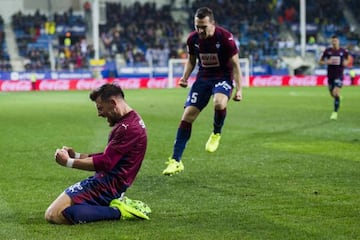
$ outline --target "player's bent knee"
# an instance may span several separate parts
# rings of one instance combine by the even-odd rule
[[[55,216],[52,210],[48,209],[47,209],[44,215],[46,221],[50,223],[55,223]]]
[[[226,108],[227,106],[226,101],[225,103],[223,102],[214,102],[214,109],[217,110],[222,110]]]
[[[52,208],[48,208],[45,213],[45,217],[44,215],[46,221],[53,224],[60,224],[62,223],[61,218],[59,215],[59,214],[63,214],[53,210]]]
[[[220,98],[214,99],[213,105],[214,103],[214,108],[217,110],[221,110],[226,108],[227,106],[228,99],[227,97],[225,98]]]

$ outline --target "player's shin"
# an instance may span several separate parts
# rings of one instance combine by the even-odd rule
[[[174,144],[173,154],[172,158],[178,161],[180,161],[181,158],[184,150],[186,146],[187,142],[190,138],[191,134],[192,124],[184,121],[181,121],[180,125],[177,132],[176,139],[175,143]]]
[[[119,220],[120,218],[120,212],[117,210],[113,208],[105,206],[83,205],[74,205],[65,209],[63,212],[64,217],[69,220],[72,224],[78,224],[98,221],[105,220]]]

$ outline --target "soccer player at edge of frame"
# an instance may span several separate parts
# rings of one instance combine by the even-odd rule
[[[341,47],[340,48],[340,43],[338,37],[334,34],[331,38],[331,47],[326,48],[323,53],[319,61],[319,65],[327,65],[328,90],[329,90],[331,96],[334,100],[334,110],[330,116],[330,120],[337,120],[338,116],[338,111],[340,107],[340,102],[341,100],[340,95],[340,91],[343,85],[343,79],[344,67],[348,66],[349,60],[349,55],[347,50]]]
[[[45,212],[45,218],[48,222],[56,224],[76,224],[92,222],[103,220],[136,219],[149,219],[150,207],[139,200],[133,200],[124,196],[126,190],[133,182],[142,164],[145,154],[147,146],[147,134],[145,125],[139,114],[129,106],[125,100],[123,90],[118,86],[114,84],[106,84],[90,93],[90,99],[95,102],[99,117],[106,118],[109,124],[112,129],[109,135],[108,143],[103,152],[90,154],[81,153],[75,152],[73,148],[65,147],[56,150],[55,155],[56,162],[60,165],[66,167],[89,171],[95,171],[95,174],[69,187],[54,200]]]
[[[235,83],[235,88],[233,100],[238,101],[242,100],[242,89],[241,85],[242,79],[241,71],[239,61],[238,49],[231,33],[222,27],[215,24],[214,15],[212,10],[206,7],[200,7],[195,14],[194,21],[195,31],[191,32],[187,39],[188,57],[184,67],[184,71],[178,85],[185,88],[188,86],[188,79],[195,67],[197,60],[199,68],[196,79],[189,91],[184,110],[177,132],[172,155],[166,163],[167,167],[163,170],[163,174],[169,176],[184,171],[184,166],[181,159],[187,143],[190,138],[192,129],[192,125],[200,113],[206,106],[213,95],[213,102],[214,111],[213,122],[213,130],[205,146],[205,150],[212,153],[216,151],[219,145],[221,136],[221,131],[226,117],[228,101],[231,97],[233,89],[233,80]]]

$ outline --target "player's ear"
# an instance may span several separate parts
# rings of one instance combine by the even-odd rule
[[[109,99],[109,104],[111,104],[114,108],[117,104],[116,99],[112,97],[112,98]]]

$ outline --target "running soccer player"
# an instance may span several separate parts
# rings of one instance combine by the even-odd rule
[[[72,148],[66,147],[56,150],[55,155],[56,162],[63,166],[84,170],[95,171],[94,175],[69,187],[54,200],[45,212],[45,218],[48,222],[58,224],[75,224],[106,220],[131,219],[149,219],[147,214],[152,210],[146,205],[139,201],[126,198],[124,194],[127,189],[133,182],[141,166],[146,151],[147,143],[147,135],[145,125],[139,114],[132,109],[125,101],[123,91],[119,86],[111,84],[105,84],[90,94],[90,99],[95,102],[98,112],[98,116],[106,118],[112,129],[109,135],[108,143],[103,152],[92,154],[77,153]]]
[[[348,66],[349,55],[346,49],[340,47],[340,43],[338,37],[334,35],[331,38],[331,44],[332,46],[325,49],[319,61],[319,65],[327,65],[328,88],[331,96],[334,100],[334,110],[329,118],[332,120],[337,120],[338,116],[338,112],[340,105],[340,91],[342,87],[343,83],[343,77],[344,67]]]
[[[242,81],[241,71],[239,63],[238,49],[231,33],[222,27],[215,25],[214,15],[212,10],[206,7],[203,7],[196,10],[194,21],[195,30],[189,34],[187,41],[188,54],[188,58],[184,68],[183,76],[180,79],[179,85],[185,88],[188,84],[188,79],[195,67],[197,60],[199,68],[196,79],[189,92],[185,105],[185,108],[177,132],[172,155],[166,163],[167,167],[163,172],[164,175],[171,175],[183,171],[184,167],[181,158],[191,134],[192,129],[192,125],[200,113],[206,106],[213,95],[214,116],[213,119],[213,130],[205,146],[205,150],[209,152],[215,152],[218,148],[221,136],[221,132],[227,112],[227,104],[232,94],[234,79],[235,85],[235,92],[232,100],[241,101],[242,97],[241,81]]]

